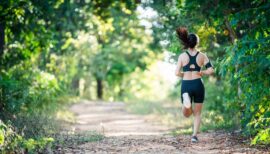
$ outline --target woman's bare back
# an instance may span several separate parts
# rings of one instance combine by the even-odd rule
[[[199,72],[197,71],[186,71],[188,72],[184,72],[183,79],[184,80],[192,80],[196,79],[201,78],[201,76]],[[198,51],[193,51],[195,52],[190,53],[192,52],[188,53],[192,56],[194,56],[198,53],[196,52],[199,52],[196,58],[196,62],[200,68],[201,67],[204,65],[205,57],[206,55]],[[185,51],[184,53],[180,54],[179,58],[181,62],[181,67],[182,67],[186,66],[189,62],[189,60],[190,60],[188,55]],[[189,68],[195,68],[194,64],[193,64],[189,66],[191,67]]]

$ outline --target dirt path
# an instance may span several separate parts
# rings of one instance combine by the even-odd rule
[[[79,104],[72,106],[71,111],[75,113],[77,121],[77,124],[74,126],[76,130],[81,131],[94,130],[103,134],[106,136],[112,136],[135,135],[160,135],[166,133],[169,127],[162,126],[158,123],[155,123],[147,120],[145,117],[128,113],[125,109],[125,103],[106,103],[102,102],[96,103],[86,101]]]
[[[199,153],[203,154],[230,153],[267,153],[254,148],[250,148],[243,144],[239,143],[241,141],[236,135],[222,132],[202,133],[198,135],[200,142],[195,144],[190,143],[190,135],[181,135],[176,137],[167,135],[171,128],[169,128],[158,123],[151,121],[145,117],[136,115],[129,113],[125,110],[125,103],[116,103],[94,102],[85,101],[75,105],[71,109],[75,114],[78,122],[73,126],[76,131],[90,131],[94,130],[105,135],[104,139],[98,142],[90,142],[74,147],[67,148],[62,152],[67,153],[156,153],[162,153],[166,154],[173,153]]]

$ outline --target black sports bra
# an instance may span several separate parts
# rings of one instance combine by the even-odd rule
[[[184,66],[183,67],[183,72],[192,71],[196,71],[200,72],[201,68],[197,63],[196,60],[196,58],[199,53],[199,52],[198,50],[195,56],[191,56],[189,53],[189,52],[186,51],[187,55],[188,53],[189,59],[189,63]],[[191,68],[192,65],[193,65],[195,66]]]

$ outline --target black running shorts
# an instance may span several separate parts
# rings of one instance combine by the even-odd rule
[[[182,80],[181,89],[181,99],[183,104],[183,93],[188,93],[191,99],[191,102],[199,103],[203,103],[205,95],[205,90],[204,85],[201,78],[197,78],[199,79],[189,80]]]

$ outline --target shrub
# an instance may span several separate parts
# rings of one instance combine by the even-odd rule
[[[0,152],[3,153],[35,153],[44,151],[46,148],[50,147],[52,143],[55,140],[52,138],[47,138],[45,137],[37,139],[33,139],[31,138],[27,139],[20,135],[16,133],[11,125],[7,124],[7,125],[0,121]]]

